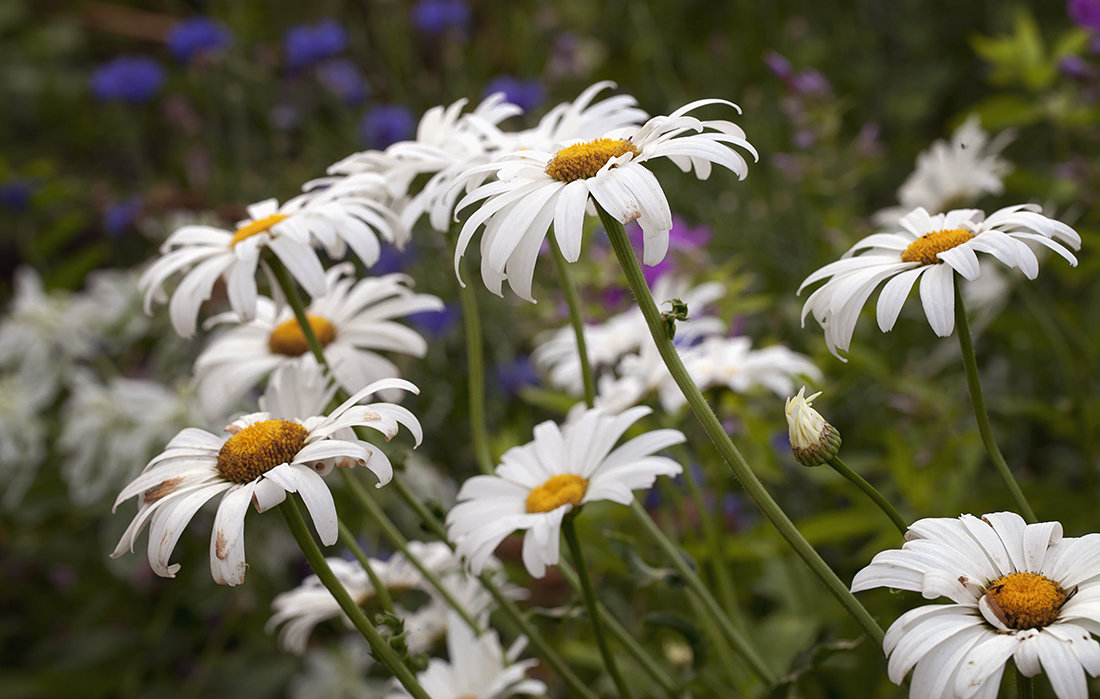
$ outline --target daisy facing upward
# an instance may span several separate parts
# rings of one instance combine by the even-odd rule
[[[494,475],[476,476],[466,481],[457,495],[458,502],[447,515],[448,536],[456,542],[456,553],[465,556],[472,571],[479,574],[498,544],[515,530],[526,530],[521,557],[531,576],[543,577],[546,566],[558,563],[562,519],[587,502],[606,500],[626,505],[632,502],[634,489],[651,488],[658,475],[676,476],[683,468],[669,457],[654,454],[659,450],[686,441],[679,430],[661,429],[640,435],[615,448],[617,441],[636,421],[652,412],[648,407],[637,407],[616,415],[598,408],[572,411],[562,427],[548,420],[534,427],[534,441],[505,451]]]
[[[306,310],[307,316],[338,384],[350,394],[367,384],[385,377],[399,376],[397,365],[378,352],[391,352],[420,357],[427,352],[427,343],[419,333],[396,320],[416,312],[443,309],[443,302],[435,296],[413,293],[410,280],[406,275],[394,274],[356,280],[351,263],[341,263],[325,273],[325,293],[313,298]],[[204,414],[212,417],[224,414],[250,389],[277,367],[301,362],[303,357],[312,358],[305,338],[290,308],[278,309],[273,300],[259,298],[255,320],[231,329],[211,342],[196,361],[194,368],[200,403]],[[208,323],[239,322],[239,315],[229,313],[213,317]]]
[[[1100,534],[1091,534],[1078,538],[1064,537],[1059,522],[1028,524],[1016,513],[1000,512],[977,517],[927,518],[911,524],[902,549],[881,552],[853,579],[852,592],[884,587],[920,592],[925,599],[948,598],[952,603],[920,606],[902,614],[886,632],[883,648],[889,658],[888,676],[897,685],[914,668],[909,694],[914,699],[949,697],[994,699],[1009,658],[1026,678],[1045,672],[1058,699],[1084,699],[1088,694],[1085,675],[1100,676],[1100,645],[1092,634],[1100,630]]]
[[[1027,243],[1037,243],[1051,249],[1076,267],[1077,260],[1067,247],[1078,250],[1082,239],[1070,226],[1040,214],[1036,205],[1017,205],[998,210],[987,217],[978,209],[962,209],[934,215],[918,207],[899,220],[899,231],[872,234],[855,244],[841,259],[817,270],[802,282],[799,292],[816,282],[827,279],[804,303],[802,321],[811,313],[824,330],[828,349],[839,358],[839,351],[848,351],[860,310],[875,289],[885,281],[877,303],[877,322],[883,333],[891,330],[911,289],[919,279],[920,298],[929,324],[939,337],[949,336],[954,328],[954,294],[956,273],[973,282],[980,274],[977,252],[989,254],[1010,268],[1019,268],[1029,280],[1038,276],[1038,259]]]

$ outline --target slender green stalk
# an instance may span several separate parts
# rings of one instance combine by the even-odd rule
[[[681,552],[671,540],[661,530],[639,502],[635,500],[631,505],[632,513],[646,531],[656,542],[666,556],[684,579],[688,586],[703,604],[707,611],[714,619],[735,652],[741,656],[758,676],[770,685],[775,683],[775,676],[760,655],[744,635],[734,626],[725,612],[696,573],[686,562]]]
[[[597,609],[601,622],[615,639],[621,643],[642,669],[656,682],[661,686],[670,697],[680,697],[681,691],[676,682],[660,665],[656,659],[652,657],[611,613],[607,607],[597,599]],[[572,567],[563,559],[558,565],[559,572],[571,587],[579,594],[583,594],[580,581]]]
[[[338,520],[339,538],[346,548],[350,550],[367,574],[374,589],[375,595],[383,609],[390,614],[394,614],[393,601],[388,589],[378,576],[366,555],[351,532],[342,521]],[[343,472],[347,469],[339,469]]]
[[[409,549],[408,542],[382,508],[358,479],[347,469],[339,469],[345,483],[353,495],[378,525],[382,533],[393,546],[403,553],[406,557],[440,594],[444,599],[463,619],[477,636],[484,631],[474,618],[444,585],[438,575],[424,565]]]
[[[322,346],[307,319],[306,306],[301,297],[296,283],[280,260],[275,255],[269,255],[267,259],[275,278],[294,314],[308,346],[320,365],[327,366]]]
[[[314,572],[336,600],[343,611],[368,642],[376,656],[390,671],[410,694],[417,699],[431,699],[411,671],[402,661],[395,651],[374,627],[329,567],[322,552],[310,533],[293,496],[288,496],[279,507],[291,532]]]
[[[737,478],[758,507],[792,548],[842,606],[864,629],[872,639],[881,644],[883,637],[883,631],[855,596],[801,534],[786,514],[769,494],[724,430],[720,422],[685,369],[650,293],[621,223],[597,205],[597,209],[617,257],[646,321],[661,356],[696,417]]]
[[[628,699],[632,696],[619,671],[614,656],[606,640],[598,611],[597,600],[587,569],[579,539],[576,533],[574,524],[575,514],[571,513],[564,518],[561,526],[563,535],[570,550],[580,583],[589,618],[605,667],[617,688],[619,697]]]
[[[479,578],[501,608],[516,624],[536,649],[570,689],[571,695],[591,699],[596,699],[595,695],[585,686],[561,657],[545,640],[539,632],[530,622],[523,611],[509,598],[505,595],[487,573],[483,571]],[[417,514],[424,525],[453,550],[454,546],[449,540],[443,526],[435,516],[407,487],[401,480],[396,479],[390,483],[398,494]]]
[[[592,368],[588,358],[579,298],[571,276],[568,271],[567,262],[562,253],[554,235],[549,237],[561,288],[565,295],[566,302],[570,312],[570,321],[574,331],[581,368],[585,399],[587,407],[593,407],[595,395],[595,384]]]
[[[1034,678],[1024,676],[1017,667],[1016,674],[1017,695],[1019,699],[1034,699],[1035,695]]]
[[[908,529],[908,525],[896,510],[882,494],[863,478],[844,463],[838,456],[834,456],[828,463],[838,473],[855,485],[875,503],[880,509],[893,523],[900,533],[904,536]]]
[[[1037,519],[1031,507],[1011,472],[995,441],[989,421],[980,384],[977,363],[960,288],[957,282],[954,287],[955,321],[969,390],[982,441],[999,475],[1011,494],[1026,521],[1030,523],[1036,523]]]
[[[478,466],[483,474],[492,474],[494,465],[489,445],[488,434],[485,419],[485,393],[483,341],[475,292],[472,285],[460,286],[459,292],[465,327],[467,362],[468,401],[471,437]]]

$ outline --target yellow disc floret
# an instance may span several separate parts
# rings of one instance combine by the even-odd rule
[[[297,320],[292,318],[276,327],[269,335],[268,346],[272,353],[290,356],[300,356],[310,350],[302,329]],[[336,334],[335,327],[325,318],[313,315],[307,315],[307,320],[315,336],[322,347],[326,346],[334,339]]]
[[[611,159],[627,153],[638,154],[637,149],[630,141],[600,138],[592,141],[576,144],[558,151],[546,167],[545,172],[555,180],[567,182],[594,177],[601,168]]]
[[[974,234],[970,231],[962,229],[949,229],[931,232],[923,235],[908,246],[902,254],[901,258],[903,262],[918,262],[924,265],[938,264],[942,263],[937,254],[951,249],[973,238]]]
[[[580,476],[569,474],[561,474],[550,477],[544,484],[533,489],[528,496],[526,502],[526,512],[531,513],[548,512],[566,504],[576,506],[580,504],[587,490],[588,481]]]
[[[1055,582],[1037,573],[1025,572],[1017,572],[1005,576],[991,582],[986,588],[985,596],[990,605],[1002,613],[998,615],[1009,628],[1022,629],[1042,628],[1052,623],[1057,619],[1059,611],[1068,598],[1067,592]]]
[[[230,242],[231,247],[247,238],[260,233],[266,232],[273,226],[288,217],[282,214],[275,214],[264,218],[252,221],[238,228]]]
[[[309,432],[300,424],[285,420],[273,419],[255,423],[239,431],[228,439],[219,451],[216,470],[226,480],[238,483],[249,483],[273,468],[290,461],[304,445]]]

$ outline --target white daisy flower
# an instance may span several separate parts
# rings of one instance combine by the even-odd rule
[[[29,380],[21,374],[0,374],[0,484],[2,492],[0,502],[9,509],[17,506],[34,480],[47,454],[49,431],[44,412],[54,398],[53,388],[40,381]]]
[[[388,202],[399,212],[402,226],[408,231],[426,211],[431,211],[431,223],[437,230],[446,231],[450,224],[450,211],[442,213],[448,204],[451,210],[458,192],[448,192],[453,176],[475,163],[481,163],[491,152],[501,148],[505,138],[498,125],[503,120],[522,113],[521,108],[506,101],[503,93],[495,93],[484,100],[472,112],[463,112],[468,100],[461,99],[446,107],[436,106],[426,111],[419,122],[415,140],[396,142],[383,151],[371,150],[353,154],[328,168],[329,177],[316,181],[320,183],[340,182],[343,178],[363,173],[371,173],[383,182]],[[423,175],[431,175],[418,192],[413,191],[414,179]]]
[[[34,269],[25,266],[17,269],[14,275],[14,295],[5,317],[0,322],[0,365],[19,375],[21,382],[41,386],[42,391],[54,395],[72,367],[75,360],[91,356],[95,347],[96,335],[87,318],[77,314],[78,308],[74,305],[73,295],[67,292],[45,289],[41,278]]]
[[[1059,699],[1084,699],[1088,694],[1085,675],[1100,676],[1100,643],[1091,635],[1100,631],[1100,535],[1090,534],[1080,538],[1063,538],[1059,522],[1028,524],[1016,513],[1002,512],[973,517],[921,519],[910,526],[903,549],[881,552],[853,579],[852,592],[884,587],[921,592],[925,600],[946,597],[953,603],[923,606],[904,613],[887,631],[884,642],[890,680],[898,685],[915,666],[909,694],[916,699],[944,697],[996,697],[1006,662],[1012,657],[1016,667],[1026,678],[1045,672]]]
[[[111,556],[118,557],[130,550],[147,523],[150,527],[148,558],[155,573],[172,578],[181,566],[167,563],[180,535],[199,507],[219,493],[224,493],[216,514],[211,539],[210,561],[213,579],[220,584],[236,585],[243,582],[246,566],[244,554],[244,517],[250,502],[261,513],[281,503],[288,493],[299,492],[310,513],[322,543],[329,546],[337,540],[338,522],[332,496],[322,478],[336,466],[359,464],[371,469],[383,485],[392,478],[392,467],[383,452],[367,442],[356,439],[349,428],[360,425],[377,430],[390,440],[404,424],[419,445],[423,435],[418,421],[406,408],[386,403],[358,404],[369,394],[391,387],[416,392],[416,387],[400,378],[378,381],[359,391],[325,417],[300,418],[277,408],[316,401],[315,387],[306,388],[310,396],[299,396],[292,368],[274,375],[263,406],[273,410],[245,415],[225,427],[229,437],[219,437],[197,428],[184,429],[146,467],[142,474],[122,490],[114,505],[138,495],[139,510]]]
[[[443,308],[443,302],[435,296],[412,292],[410,278],[400,273],[356,280],[353,265],[343,262],[325,273],[326,290],[314,298],[305,312],[338,384],[351,394],[369,383],[385,377],[401,375],[397,366],[378,351],[423,357],[427,350],[427,342],[420,334],[394,320],[413,313]],[[312,358],[304,335],[291,309],[262,297],[257,300],[255,320],[232,329],[213,340],[195,361],[194,372],[203,413],[211,417],[223,415],[250,389],[277,367],[301,362],[302,357]],[[239,322],[239,315],[228,313],[213,317],[208,323]]]
[[[426,652],[447,630],[449,605],[403,553],[398,552],[386,559],[370,558],[372,569],[384,587],[392,592],[418,590],[428,595],[430,601],[411,611],[399,601],[395,603],[395,614],[404,620],[407,646],[412,653]],[[278,628],[279,646],[289,652],[301,655],[306,652],[310,634],[317,625],[330,619],[342,618],[350,629],[352,625],[333,596],[315,575],[310,575],[298,587],[276,596],[272,603],[275,612],[264,627],[269,633]],[[411,554],[426,568],[439,576],[444,587],[474,618],[487,623],[489,613],[495,608],[495,601],[477,578],[466,575],[459,560],[445,543],[412,541],[408,544]],[[362,606],[375,596],[376,590],[366,572],[356,560],[328,559],[331,569],[356,603]],[[503,572],[500,563],[494,559],[489,562],[490,569]],[[506,594],[517,597],[516,589],[506,586]]]
[[[641,311],[636,304],[629,309],[598,324],[585,324],[583,330],[589,363],[594,370],[613,365],[622,357],[654,345]],[[723,332],[726,326],[720,319],[706,313],[705,308],[724,296],[725,290],[719,282],[708,282],[692,287],[687,280],[666,275],[657,279],[651,291],[659,304],[678,297],[689,306],[690,322],[677,324],[677,341],[690,343],[700,338]],[[532,360],[540,371],[546,373],[550,384],[576,395],[583,394],[583,379],[574,330],[570,325],[542,333],[537,338]]]
[[[810,295],[803,307],[802,322],[811,313],[823,328],[828,349],[839,358],[839,350],[847,351],[861,307],[881,282],[886,281],[877,303],[877,321],[882,332],[890,332],[914,283],[920,278],[920,297],[929,323],[939,337],[949,336],[954,328],[954,296],[955,272],[971,282],[980,276],[978,252],[989,254],[1010,268],[1018,268],[1031,280],[1038,275],[1038,258],[1026,243],[1033,242],[1049,248],[1076,266],[1077,259],[1062,243],[1079,250],[1082,238],[1068,225],[1041,215],[1036,205],[1018,205],[998,210],[987,217],[981,210],[965,209],[934,215],[919,207],[899,220],[901,231],[873,234],[856,243],[841,259],[818,270],[804,280],[798,292],[821,279],[830,279]]]
[[[601,81],[585,89],[574,101],[560,103],[543,116],[534,128],[521,131],[496,133],[482,153],[455,161],[429,182],[424,191],[435,189],[429,209],[431,223],[435,229],[446,232],[454,219],[455,203],[459,193],[468,193],[483,183],[497,169],[480,167],[502,153],[531,150],[554,151],[561,143],[591,140],[616,130],[629,127],[636,127],[648,118],[647,113],[637,107],[637,100],[629,95],[621,94],[594,101],[599,92],[616,86],[612,81]]]
[[[501,647],[499,638],[495,631],[489,630],[478,636],[452,612],[447,634],[448,662],[437,658],[430,661],[427,669],[417,675],[417,681],[432,699],[504,699],[518,694],[544,696],[548,689],[542,681],[526,678],[527,670],[538,664],[537,660],[516,661],[527,639],[520,637],[506,653]],[[395,684],[387,699],[398,699],[409,696],[405,690]]]
[[[273,198],[248,206],[249,219],[239,223],[235,231],[202,225],[188,225],[174,232],[161,247],[161,257],[143,272],[138,284],[144,294],[144,310],[150,314],[153,301],[164,302],[165,295],[162,287],[167,279],[179,271],[188,270],[173,294],[169,306],[173,327],[180,336],[193,336],[199,307],[211,296],[215,282],[221,278],[225,281],[229,303],[245,320],[254,317],[258,292],[255,277],[257,266],[272,274],[260,257],[264,248],[270,249],[311,297],[324,292],[324,270],[308,239],[301,235],[301,227],[320,224],[334,226],[322,216],[311,216],[308,211],[283,212]],[[292,227],[295,218],[300,225]]]
[[[1010,131],[1002,132],[992,139],[981,127],[979,116],[971,115],[953,134],[950,142],[938,140],[917,156],[915,169],[898,190],[897,195],[900,206],[883,210],[875,214],[874,219],[879,226],[895,225],[900,217],[919,206],[933,213],[944,213],[958,206],[971,205],[986,194],[999,195],[1004,191],[1003,179],[1012,169],[1012,164],[999,155],[1015,135]]]
[[[86,371],[75,375],[70,385],[70,392],[61,412],[61,433],[57,442],[62,454],[60,472],[68,487],[70,496],[77,505],[88,505],[101,499],[137,474],[141,464],[145,464],[167,440],[197,419],[190,391],[181,391],[151,380],[116,377],[104,383]]]
[[[456,552],[465,557],[472,571],[478,574],[497,545],[514,530],[526,530],[521,558],[532,577],[543,577],[547,565],[557,564],[559,557],[559,535],[562,518],[583,504],[604,499],[625,505],[633,501],[633,489],[650,488],[658,475],[677,475],[682,469],[677,462],[654,453],[686,439],[680,431],[669,429],[654,430],[636,437],[615,448],[615,444],[632,424],[652,411],[642,406],[615,415],[597,408],[581,411],[579,407],[571,412],[562,428],[550,420],[534,427],[534,441],[505,451],[494,475],[475,476],[464,483],[458,494],[458,502],[447,515],[448,536],[456,543]]]
[[[595,212],[590,197],[622,223],[638,220],[644,232],[643,262],[652,266],[665,257],[672,221],[671,210],[658,180],[644,163],[665,156],[686,172],[693,170],[700,179],[709,177],[712,162],[726,167],[743,179],[747,173],[747,162],[733,145],[757,154],[738,125],[722,120],[700,120],[687,113],[708,103],[737,107],[723,100],[709,99],[690,103],[667,116],[654,117],[643,125],[612,130],[593,140],[569,145],[556,151],[520,150],[501,156],[490,163],[467,172],[493,174],[498,178],[469,192],[456,206],[456,212],[480,201],[480,205],[462,226],[455,253],[455,272],[475,232],[484,224],[485,232],[481,242],[483,280],[489,290],[500,295],[504,279],[520,297],[533,302],[531,287],[535,262],[550,225],[566,259],[574,263],[580,256],[584,216]]]
[[[801,377],[816,381],[822,377],[819,369],[806,357],[782,345],[776,345],[754,350],[750,338],[707,336],[696,344],[676,342],[676,349],[689,375],[701,391],[722,387],[738,393],[747,393],[761,386],[779,396],[787,396],[793,389],[795,379]],[[677,411],[686,404],[686,400],[654,345],[649,343],[642,346],[637,353],[623,356],[615,368],[615,377],[603,376],[598,384],[597,404],[609,409],[622,409],[640,402],[651,392],[656,392],[662,409],[666,412]]]

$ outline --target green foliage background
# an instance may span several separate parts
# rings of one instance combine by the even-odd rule
[[[955,338],[935,339],[912,298],[893,333],[882,335],[865,314],[846,364],[828,355],[816,323],[800,328],[798,282],[871,230],[870,213],[891,204],[917,153],[976,111],[989,131],[1017,130],[1004,156],[1016,164],[1003,196],[980,203],[985,208],[1035,201],[1075,227],[1085,239],[1077,269],[1050,258],[1035,283],[1014,276],[1010,302],[982,327],[977,346],[990,412],[999,440],[1041,519],[1060,519],[1069,536],[1097,531],[1097,349],[1100,330],[1098,266],[1098,80],[1074,81],[1059,72],[1060,58],[1087,55],[1088,36],[1070,22],[1061,3],[943,2],[580,1],[472,3],[471,37],[426,38],[410,24],[410,3],[397,1],[69,3],[10,0],[0,4],[0,179],[30,179],[36,186],[26,211],[0,210],[0,295],[9,299],[14,268],[31,264],[53,289],[79,289],[91,269],[137,266],[156,254],[158,222],[172,210],[214,211],[230,223],[254,200],[289,197],[331,163],[363,147],[356,128],[363,110],[385,103],[408,105],[415,113],[465,97],[476,103],[491,78],[501,73],[542,80],[548,96],[541,111],[599,79],[611,79],[656,115],[703,96],[731,99],[744,110],[739,122],[762,156],[743,184],[725,171],[702,183],[676,176],[664,179],[675,213],[714,230],[705,278],[722,279],[731,290],[721,311],[759,346],[779,342],[812,356],[826,374],[818,407],[844,435],[844,458],[913,518],[1006,510],[1011,503],[986,461],[973,420]],[[21,506],[0,513],[0,696],[280,696],[301,666],[262,631],[272,597],[305,575],[277,518],[249,516],[249,580],[235,590],[214,586],[205,567],[208,523],[201,514],[173,557],[185,564],[177,580],[156,579],[139,553],[114,562],[106,559],[129,515],[70,504],[54,464],[47,463]],[[732,492],[731,510],[698,513],[679,485],[662,484],[658,519],[706,572],[712,561],[696,521],[711,516],[717,524],[744,621],[775,669],[791,677],[773,696],[894,696],[878,649],[860,642],[858,631],[760,518],[692,422],[683,420],[706,490],[717,504]],[[900,543],[881,515],[829,471],[802,469],[785,450],[782,404],[767,394],[741,396],[716,392],[710,397],[777,498],[845,581],[878,551]],[[709,647],[704,622],[649,543],[634,534],[622,508],[593,508],[578,522],[591,547],[605,602],[653,649],[692,648],[691,660],[676,670],[698,696],[727,696],[724,649]],[[405,367],[423,394],[409,404],[429,435],[417,454],[460,481],[476,471],[465,429],[464,343],[457,328],[434,344],[428,358]],[[364,107],[349,108],[308,75],[287,73],[278,58],[287,27],[334,17],[351,33],[349,56],[364,71],[373,93]],[[490,363],[528,354],[537,330],[564,325],[549,264],[538,276],[537,306],[481,295]],[[155,55],[168,70],[166,87],[147,105],[97,103],[87,85],[95,66],[120,54]],[[595,647],[562,586],[552,578],[533,587],[541,625],[586,678],[600,675]],[[158,37],[173,22],[202,11],[230,26],[236,42],[217,63],[188,67],[173,63]],[[532,391],[516,402],[500,396],[486,409],[496,454],[527,440],[535,422],[559,415],[563,397]],[[448,241],[425,229],[416,232],[418,288],[454,300]],[[832,85],[827,94],[797,99],[763,63],[768,50],[785,55],[797,70],[817,69]],[[621,284],[606,259],[595,255],[575,267],[593,320],[606,315],[599,291]],[[105,233],[101,217],[109,203],[136,194],[144,202],[140,224],[115,237]],[[879,590],[862,597],[884,626],[918,599]],[[338,509],[376,546],[375,531],[338,492]],[[298,114],[292,129],[274,126],[272,112],[284,107]],[[126,371],[139,376],[157,370],[139,356],[127,358]],[[321,643],[337,639],[334,625],[315,634]],[[761,693],[745,672],[741,690]]]

